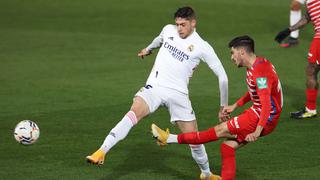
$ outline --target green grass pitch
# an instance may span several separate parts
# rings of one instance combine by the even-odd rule
[[[136,56],[138,51],[149,44],[165,24],[173,23],[172,15],[179,6],[192,5],[198,14],[197,32],[212,45],[223,63],[229,78],[230,104],[246,92],[245,69],[238,69],[232,64],[227,43],[235,36],[248,34],[256,40],[256,53],[269,59],[275,66],[282,82],[284,97],[284,108],[277,130],[270,135],[237,151],[237,180],[298,179],[319,179],[320,173],[320,130],[320,118],[300,121],[289,119],[289,112],[303,107],[304,101],[306,57],[309,45],[313,37],[313,29],[311,24],[301,30],[300,45],[289,49],[280,48],[273,40],[276,33],[288,25],[290,0],[201,0],[197,1],[145,0],[91,0],[64,1],[52,0],[2,0],[0,4],[0,166],[0,179],[67,179],[109,179],[123,180],[152,179],[175,180],[198,179],[200,171],[191,157],[190,150],[187,145],[174,145],[164,148],[159,148],[151,137],[149,126],[154,122],[177,133],[178,129],[170,124],[168,113],[164,107],[142,121],[132,130],[127,138],[112,149],[106,158],[105,165],[99,168],[85,163],[85,156],[91,153],[98,148],[111,128],[120,120],[130,107],[133,96],[144,84],[152,67],[156,53],[142,60]],[[217,124],[217,115],[219,104],[219,95],[217,79],[205,64],[201,63],[189,85],[190,95],[197,117],[200,131]],[[24,146],[16,143],[13,137],[13,128],[22,119],[31,119],[39,125],[41,132],[39,142],[30,146]],[[219,142],[214,142],[206,145],[211,168],[215,172],[220,174],[221,166]],[[243,108],[234,114],[242,112]]]

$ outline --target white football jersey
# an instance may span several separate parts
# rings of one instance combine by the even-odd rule
[[[228,93],[227,77],[224,69],[220,61],[212,47],[198,35],[199,34],[195,31],[185,39],[180,38],[175,25],[166,25],[162,30],[159,36],[155,38],[151,44],[147,48],[147,50],[151,50],[155,48],[160,47],[158,54],[157,54],[155,62],[147,81],[147,85],[157,85],[177,90],[184,93],[188,94],[188,86],[189,80],[201,60],[207,63],[208,65],[219,78],[220,94],[223,98],[221,100],[221,105],[227,105]]]

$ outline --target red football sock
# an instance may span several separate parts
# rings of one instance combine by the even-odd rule
[[[205,131],[196,132],[184,133],[178,135],[178,143],[181,144],[201,144],[209,142],[218,140],[218,138],[217,136],[214,128],[211,128]]]
[[[222,168],[221,172],[222,180],[234,180],[234,179],[236,172],[236,166],[235,153],[235,149],[229,146],[224,143],[222,143],[221,146]]]
[[[307,89],[306,92],[306,107],[310,110],[315,110],[316,108],[316,103],[317,99],[318,89]]]

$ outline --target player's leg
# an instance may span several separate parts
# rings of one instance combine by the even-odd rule
[[[207,160],[207,155],[196,151],[197,150],[192,148],[198,148],[202,147],[204,148],[203,143],[205,143],[218,140],[221,137],[226,137],[235,138],[235,136],[230,134],[228,127],[227,122],[224,122],[212,128],[209,128],[209,129],[205,131],[195,132],[197,130],[193,130],[193,132],[188,132],[177,135],[173,134],[170,134],[167,130],[167,132],[162,130],[154,124],[152,126],[152,130],[153,136],[157,138],[162,144],[172,143],[187,144],[193,144],[191,145],[190,145],[194,159],[196,160],[199,165],[199,166]],[[217,180],[221,179],[221,177],[217,175],[211,174],[212,173],[208,174],[207,173],[202,171],[201,176],[200,174],[200,179],[217,179]],[[231,162],[230,157],[228,157],[225,161],[227,164],[226,168],[227,167],[233,167],[229,165],[233,162]],[[230,153],[224,151],[224,156],[228,156],[231,154]],[[194,154],[198,155],[198,159],[197,160],[194,156]],[[196,146],[197,144],[202,146]],[[204,150],[202,151],[205,152]]]
[[[318,92],[318,86],[317,75],[319,71],[319,65],[312,63],[309,62],[306,69],[306,73],[307,79],[306,86],[307,88],[305,92],[306,94],[306,107],[300,111],[295,112],[291,113],[291,117],[299,119],[304,118],[308,118],[315,117],[317,114],[316,108],[316,104]]]
[[[292,26],[298,22],[301,18],[302,15],[301,8],[304,3],[304,0],[292,0],[291,4],[290,13],[290,26]],[[297,39],[299,36],[299,30],[295,30],[297,31],[292,31],[290,35],[290,37],[295,38]]]
[[[302,15],[301,11],[301,7],[304,3],[305,0],[293,0],[291,1],[290,10],[290,26],[291,26],[295,24],[300,20]],[[288,40],[283,43],[279,44],[283,47],[290,47],[290,46],[298,44],[299,30],[295,30],[297,31],[292,31]]]
[[[168,99],[167,98],[166,104],[170,113],[171,118],[171,122],[175,122],[178,127],[181,131],[182,132],[190,132],[197,131],[198,129],[196,118],[192,107],[191,102],[187,94],[185,94],[175,91],[169,91],[171,90],[167,91]],[[208,158],[205,148],[205,146],[201,144],[196,144],[198,145],[190,145],[191,153],[193,158],[198,165],[201,171],[201,178],[206,179],[210,179],[214,178],[214,176],[211,172],[210,170]]]
[[[210,170],[208,158],[205,148],[206,147],[202,144],[195,144],[197,145],[190,144],[189,147],[190,147],[193,159],[195,160],[199,167],[201,171],[200,179],[209,179],[211,175],[213,177],[216,176],[212,174]],[[194,121],[176,121],[176,123],[180,130],[184,133],[189,132],[193,132],[198,130],[196,120],[192,120]]]
[[[223,122],[205,131],[194,132],[179,134],[177,137],[177,142],[180,144],[200,144],[207,143],[209,142],[218,140],[220,138],[234,138],[235,136],[230,133],[228,127],[227,122]]]
[[[213,128],[209,128],[209,129],[205,131],[186,133],[181,134],[177,135],[171,134],[162,130],[154,124],[152,126],[152,131],[154,136],[160,141],[164,144],[168,143],[193,144],[199,144],[218,140],[219,138],[224,137],[228,138],[228,143],[224,143],[224,145],[221,145],[222,160],[224,165],[222,173],[222,179],[232,179],[235,174],[235,154],[234,150],[247,142],[245,142],[245,137],[249,134],[255,131],[257,123],[259,118],[254,112],[250,109],[245,111],[241,114],[227,121],[217,125]]]
[[[127,135],[133,126],[137,124],[137,122],[143,118],[145,116],[149,114],[149,110],[147,105],[145,101],[140,97],[136,97],[131,107],[129,112],[126,113],[126,114],[117,124],[110,132],[105,139],[103,143],[99,149],[94,153],[92,155],[88,156],[87,157],[88,162],[89,162],[100,165],[104,163],[104,157],[107,152],[115,145],[120,141],[124,139]]]
[[[215,126],[204,131],[183,133],[178,135],[174,134],[171,134],[167,131],[162,130],[154,124],[151,125],[153,135],[161,145],[164,145],[172,143],[187,144],[200,144],[207,143],[212,141],[216,141],[220,138],[225,138],[232,139],[237,138],[237,141],[241,143],[245,140],[246,135],[255,131],[256,125],[257,120],[260,118],[250,109],[245,111],[238,116],[234,117],[226,122],[223,122]]]
[[[316,103],[318,90],[319,84],[318,85],[317,75],[319,71],[319,65],[312,63],[309,62],[306,69],[307,82],[306,83],[307,90],[306,91],[306,107],[308,111],[314,111],[316,114]]]
[[[244,132],[238,136],[236,140],[234,139],[229,139],[223,142],[220,147],[221,151],[221,155],[222,163],[221,173],[222,179],[227,180],[232,180],[235,178],[236,172],[236,164],[235,153],[236,149],[237,149],[247,144],[244,140],[246,136],[246,135],[250,133],[250,131],[254,131],[254,128],[246,128],[246,130],[240,130]],[[265,136],[273,132],[277,125],[280,114],[276,114],[270,121],[268,121],[262,132],[260,136]],[[239,117],[238,120],[239,126],[243,126],[244,125],[243,121],[251,120],[253,123],[253,116],[247,116],[246,120],[242,117]],[[247,127],[255,127],[251,125],[250,125]]]
[[[235,178],[236,172],[236,167],[235,150],[243,145],[244,144],[239,144],[237,141],[233,140],[230,139],[223,142],[220,147],[221,152],[222,166],[221,171],[221,175],[223,180],[232,180]]]
[[[92,163],[97,164],[103,164],[105,154],[115,145],[126,137],[131,129],[144,117],[153,112],[157,109],[160,104],[160,99],[156,95],[152,87],[146,86],[139,91],[134,98],[133,103],[130,109],[126,114],[109,133],[106,137],[102,145],[96,152],[89,156],[87,156],[87,160]]]
[[[126,114],[110,132],[108,136],[106,137],[104,142],[100,148],[102,150],[106,153],[117,143],[125,138],[133,126],[137,124],[142,118],[149,114],[149,108],[146,102],[141,97],[137,96],[138,97],[135,97],[132,105],[129,112],[126,113]]]
[[[216,141],[220,138],[235,138],[235,135],[233,135],[229,132],[227,122],[223,122],[215,126],[204,131],[183,133],[181,134],[171,134],[167,131],[165,131],[160,128],[154,124],[153,123],[151,127],[153,135],[158,141],[159,141],[160,145],[164,145],[173,143],[186,144],[200,144],[207,143],[212,141]]]
[[[290,113],[292,118],[297,118],[297,119],[314,117],[317,115],[316,108],[316,104],[318,92],[318,86],[319,88],[318,80],[317,76],[320,69],[319,63],[320,40],[318,39],[314,39],[311,44],[308,57],[308,64],[306,68],[306,93],[306,107],[300,111]]]

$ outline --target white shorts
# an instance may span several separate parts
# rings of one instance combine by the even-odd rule
[[[294,0],[300,3],[301,4],[305,4],[306,0]]]
[[[173,124],[174,122],[179,120],[184,121],[192,121],[196,119],[191,103],[187,94],[182,93],[176,90],[164,87],[159,86],[155,86],[147,85],[146,86],[141,88],[136,94],[135,96],[139,96],[139,97],[143,98],[149,107],[150,114],[154,112],[162,105],[167,107],[169,111],[170,115],[170,120]]]

